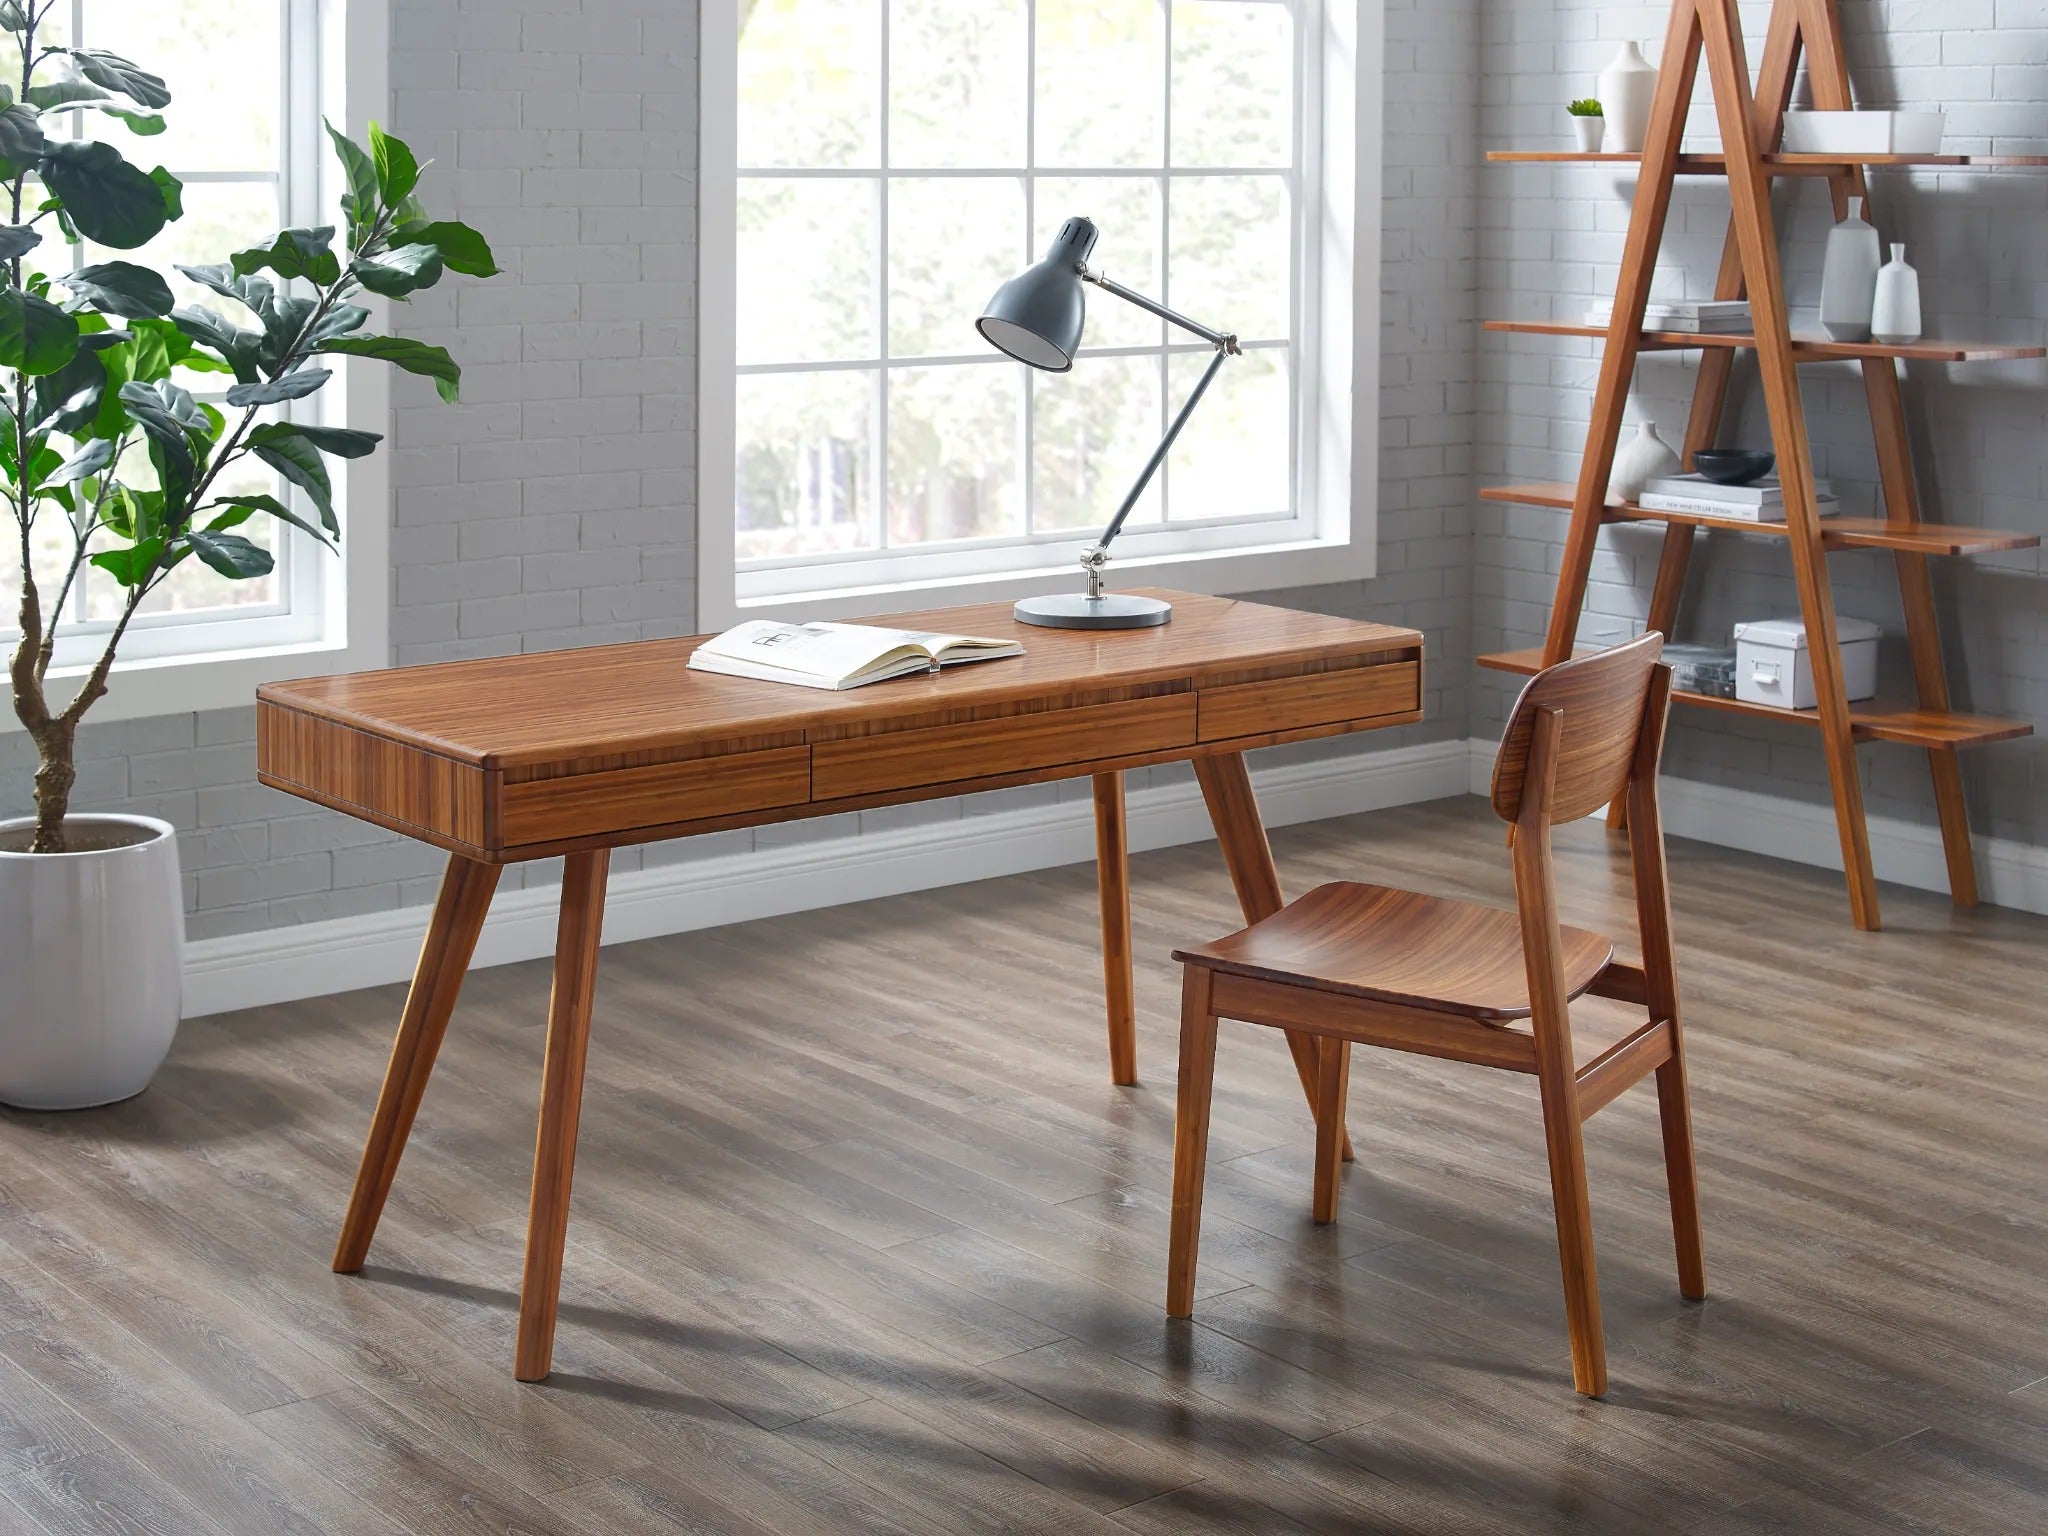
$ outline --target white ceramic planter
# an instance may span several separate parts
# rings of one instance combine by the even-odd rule
[[[35,1110],[81,1109],[129,1098],[145,1088],[169,1051],[180,1019],[184,914],[175,833],[164,821],[131,816],[73,816],[66,825],[81,831],[113,825],[144,831],[148,837],[129,846],[52,855],[0,852],[0,1103]],[[15,831],[29,822],[0,822],[0,834]]]

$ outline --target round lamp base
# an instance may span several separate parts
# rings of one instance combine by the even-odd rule
[[[1111,593],[1092,598],[1084,594],[1065,594],[1028,598],[1017,602],[1012,613],[1017,622],[1042,627],[1069,629],[1128,629],[1164,626],[1171,618],[1171,605],[1161,600],[1137,595]]]

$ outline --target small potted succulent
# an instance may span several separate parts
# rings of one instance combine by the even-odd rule
[[[1594,98],[1581,98],[1569,102],[1567,109],[1576,137],[1578,151],[1585,153],[1595,153],[1601,150],[1605,124],[1601,102]]]
[[[484,238],[464,224],[432,220],[415,192],[422,171],[406,144],[371,125],[365,146],[329,128],[346,187],[336,227],[290,229],[212,265],[179,268],[224,305],[180,307],[161,273],[119,258],[75,265],[66,244],[119,254],[145,245],[182,214],[178,179],[135,167],[108,138],[73,130],[84,113],[144,140],[164,130],[165,82],[116,53],[51,44],[37,35],[59,0],[0,0],[0,28],[17,46],[0,98],[0,533],[13,547],[8,679],[14,711],[36,750],[33,816],[0,821],[0,1103],[37,1109],[82,1108],[139,1093],[164,1059],[179,1020],[183,906],[174,829],[149,817],[71,814],[79,724],[100,697],[129,623],[173,569],[194,560],[229,581],[262,577],[274,568],[271,550],[237,529],[263,518],[332,549],[342,533],[326,461],[374,453],[381,434],[318,424],[302,403],[327,384],[334,356],[381,360],[432,379],[443,399],[454,400],[461,370],[443,348],[370,331],[363,294],[402,300],[453,271],[488,277],[497,271]],[[72,673],[54,663],[80,573],[88,568],[111,589],[111,619]]]

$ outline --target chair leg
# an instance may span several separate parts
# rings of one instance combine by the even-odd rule
[[[1332,1222],[1336,1217],[1352,1042],[1326,1035],[1318,1040],[1318,1100],[1316,1112],[1317,1129],[1314,1172],[1313,1219],[1318,1225]]]
[[[1607,1389],[1607,1376],[1581,1127],[1574,1095],[1568,1091],[1554,1091],[1549,1080],[1543,1081],[1542,1099],[1575,1387],[1583,1396],[1602,1397]]]
[[[1703,1300],[1707,1292],[1687,1080],[1681,1052],[1657,1069],[1656,1080],[1681,1294],[1688,1300]]]
[[[1184,1319],[1192,1313],[1218,1026],[1217,1018],[1211,1009],[1212,975],[1205,967],[1185,966],[1175,1133],[1167,1297],[1167,1314]]]

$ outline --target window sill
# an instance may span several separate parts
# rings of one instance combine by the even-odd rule
[[[707,631],[723,630],[745,619],[771,617],[792,622],[815,619],[853,619],[907,609],[937,608],[1080,590],[1085,582],[1077,558],[1087,542],[1083,537],[1071,547],[1072,560],[1035,570],[737,597],[730,570],[721,582],[706,571],[698,626]],[[1105,584],[1110,590],[1159,585],[1192,592],[1226,594],[1323,585],[1368,578],[1376,574],[1376,549],[1351,540],[1297,539],[1261,546],[1118,558],[1113,547]]]
[[[320,641],[258,649],[212,652],[125,662],[117,660],[107,692],[85,715],[85,726],[210,710],[253,707],[256,687],[272,681],[385,667],[390,661],[384,644]],[[54,708],[69,700],[87,668],[53,668],[50,680]],[[9,702],[0,713],[0,734],[19,732],[22,728]]]

